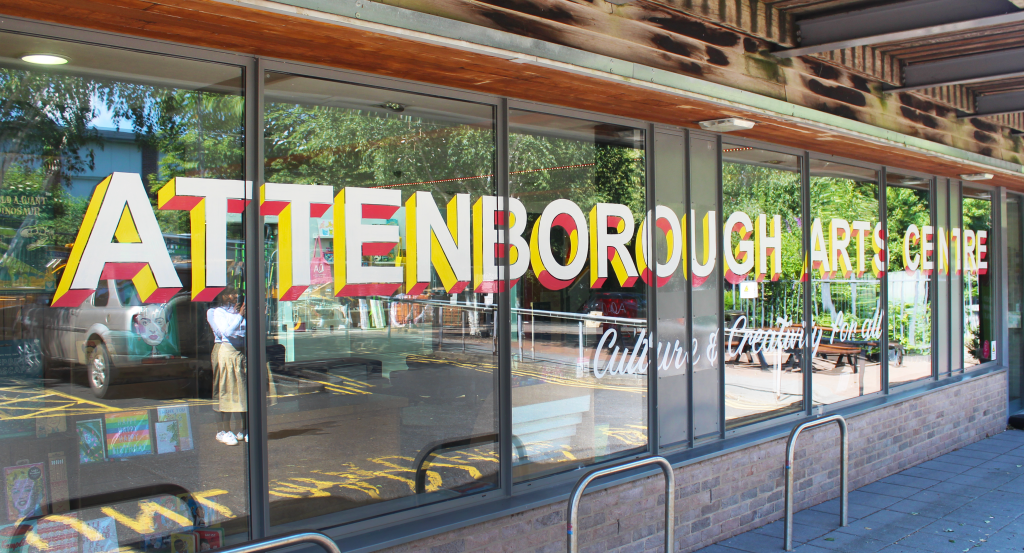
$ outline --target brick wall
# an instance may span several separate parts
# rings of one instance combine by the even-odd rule
[[[1005,430],[1007,373],[999,372],[848,418],[850,437],[850,491],[884,477]],[[784,513],[784,461],[786,438],[782,438],[691,464],[676,470],[676,550],[686,553],[779,519]],[[663,478],[659,475],[586,495],[580,506],[580,550],[585,553],[663,551]],[[558,503],[388,549],[388,553],[565,552],[565,502]],[[795,461],[795,510],[800,510],[839,496],[838,428],[831,425],[802,432]]]

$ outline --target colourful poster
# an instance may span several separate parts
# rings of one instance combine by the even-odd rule
[[[191,533],[177,533],[171,535],[171,540],[172,546],[171,553],[197,553],[198,547],[198,538],[195,534],[190,532]]]
[[[198,551],[202,552],[221,548],[224,540],[224,530],[220,528],[216,529],[209,529],[197,530],[194,532],[198,538],[199,543],[198,547]]]
[[[34,531],[40,541],[35,545],[29,542],[26,553],[37,553],[45,551],[47,553],[78,553],[79,547],[78,531],[65,520],[55,520],[47,517],[38,521]],[[60,516],[76,520],[77,513],[64,513]]]
[[[220,523],[227,518],[208,505],[213,501],[209,499],[205,500],[206,505],[197,501],[192,497],[188,495],[181,495],[177,497],[187,508],[195,527],[200,528],[212,526]]]
[[[70,510],[70,500],[67,473],[67,462],[63,451],[57,451],[48,453],[49,467],[49,479],[51,504],[53,513],[62,513]]]
[[[67,432],[67,424],[64,407],[54,411],[52,416],[42,416],[35,419],[36,423],[36,438],[44,438],[51,434]]]
[[[83,533],[81,541],[82,547],[82,553],[113,553],[118,551],[119,547],[115,521],[112,517],[102,517],[97,519],[86,521],[85,525],[95,530],[98,536],[94,535],[91,538]]]
[[[7,514],[8,520],[15,521],[27,517],[46,514],[44,511],[47,501],[44,473],[44,463],[29,464],[4,468]]]
[[[84,464],[98,462],[106,461],[105,437],[102,419],[79,420],[76,425],[78,437],[79,463]]]
[[[187,451],[193,449],[190,421],[189,408],[186,406],[168,407],[158,409],[158,421],[162,422],[167,421],[176,421],[179,439],[180,451]]]
[[[154,426],[155,432],[157,453],[161,454],[181,451],[180,439],[177,421],[163,421],[161,422],[156,422]]]
[[[139,410],[137,411],[127,411],[105,415],[106,441],[107,455],[111,458],[123,458],[152,454],[152,446],[149,425],[149,415],[147,410]]]
[[[172,534],[187,532],[191,530],[193,526],[188,507],[185,502],[176,497],[170,496],[164,496],[145,501],[154,504],[158,507],[153,516],[153,532],[144,535],[143,546],[146,551],[172,551]]]

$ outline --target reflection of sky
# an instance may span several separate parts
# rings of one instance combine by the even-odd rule
[[[97,112],[97,116],[87,123],[89,127],[101,130],[116,130],[126,132],[132,132],[132,126],[130,121],[122,119],[115,124],[113,114],[106,106],[105,104],[97,95],[93,94],[91,98],[91,106]]]

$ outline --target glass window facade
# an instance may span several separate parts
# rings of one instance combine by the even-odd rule
[[[513,464],[513,477],[520,481],[646,450],[647,444],[648,285],[651,276],[640,247],[647,229],[645,130],[637,128],[515,109],[509,113],[509,283],[512,292],[511,335],[512,357],[512,431],[515,441],[521,442],[526,453]]]
[[[803,265],[803,202],[800,157],[793,155],[726,143],[723,147],[722,188],[723,237],[721,250],[724,270],[723,288],[725,331],[723,342],[725,350],[725,419],[730,427],[801,410],[804,398],[805,337],[803,283],[807,268]],[[821,260],[813,256],[812,265],[817,267]],[[821,227],[812,226],[812,237]]]
[[[248,538],[249,497],[246,471],[245,408],[247,401],[243,221],[238,209],[245,196],[242,68],[17,35],[4,35],[0,42],[0,285],[3,297],[0,348],[4,359],[0,392],[0,457],[6,489],[0,532],[8,549],[61,551],[97,551],[217,547]],[[21,54],[40,51],[61,54],[69,63],[48,69],[20,61]]]
[[[570,471],[657,452],[695,447],[757,428],[772,428],[864,398],[1006,363],[1019,393],[1021,212],[1017,196],[1000,205],[1002,190],[730,137],[462,92],[267,61],[208,62],[6,33],[0,41],[0,257],[0,452],[6,490],[0,534],[13,545],[75,534],[75,552],[123,550],[196,551],[292,529],[338,527],[339,535],[523,493],[576,477]],[[48,69],[19,60],[28,51],[53,51],[69,61]]]
[[[502,292],[495,279],[495,110],[493,106],[268,72],[264,117],[265,177],[261,197],[268,270],[266,274],[267,351],[273,389],[267,427],[271,525],[308,527],[309,519],[358,508],[387,502],[387,511],[488,491],[498,485],[496,295]],[[491,266],[474,276],[472,266]],[[490,257],[473,259],[479,250]]]
[[[889,384],[896,385],[932,377],[933,296],[934,284],[932,278],[935,268],[935,228],[932,215],[932,179],[889,172],[886,177],[886,205],[888,265],[886,273],[888,297]]]
[[[990,268],[992,217],[993,204],[990,191],[963,185],[962,216],[963,226],[961,232],[962,251],[963,345],[963,366],[968,369],[995,358],[995,331],[993,314],[994,308],[993,272]]]
[[[812,365],[814,404],[829,404],[878,392],[882,389],[882,330],[886,306],[882,303],[881,284],[885,269],[885,236],[881,220],[877,170],[812,158],[810,165],[812,295],[814,339]]]

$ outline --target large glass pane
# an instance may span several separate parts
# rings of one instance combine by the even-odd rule
[[[492,490],[498,485],[496,318],[496,213],[494,108],[490,106],[275,73],[266,74],[265,126],[266,180],[261,198],[267,249],[267,349],[276,387],[275,404],[270,405],[268,435],[271,523],[281,529],[323,525],[314,518],[349,510],[343,518],[352,519]]]
[[[654,137],[655,155],[655,191],[658,208],[671,218],[660,219],[661,227],[655,237],[658,261],[665,260],[664,270],[671,271],[667,278],[659,279],[656,299],[657,305],[657,337],[663,346],[657,353],[659,437],[662,448],[682,444],[690,435],[688,380],[689,358],[687,308],[687,262],[682,261],[686,233],[680,215],[686,213],[686,141],[682,135],[656,132]]]
[[[719,173],[719,143],[716,139],[690,135],[690,212],[684,216],[684,227],[690,252],[691,314],[693,319],[690,362],[693,372],[693,417],[692,432],[695,440],[717,438],[721,435],[722,397],[722,360],[719,354],[722,334],[720,316],[721,312],[722,266],[719,260]]]
[[[993,318],[994,304],[992,274],[989,269],[991,264],[990,259],[993,202],[989,190],[963,185],[962,229],[960,238],[962,245],[964,348],[964,367],[968,368],[995,359],[996,337]]]
[[[514,479],[523,480],[645,450],[647,443],[647,288],[644,281],[651,279],[640,238],[649,226],[646,215],[644,132],[640,129],[512,109],[509,124],[511,243],[530,255],[512,254],[512,417],[514,439],[523,443],[528,457],[515,460]]]
[[[932,376],[932,294],[931,277],[935,262],[935,233],[931,215],[930,179],[888,172],[886,191],[888,266],[886,275],[888,288],[889,380],[892,386]]]
[[[949,326],[944,330],[950,338],[948,348],[950,360],[950,368],[953,373],[962,371],[964,367],[964,334],[963,330],[964,310],[960,307],[963,303],[964,291],[963,282],[961,237],[962,233],[962,182],[951,180],[949,190],[949,230],[946,235],[945,243],[940,241],[940,245],[948,246],[949,250],[941,252],[945,254],[942,274],[948,273],[949,289]]]
[[[244,264],[240,207],[244,201],[242,72],[240,68],[9,34],[0,36],[0,284],[1,293],[0,463],[7,489],[0,530],[7,550],[86,551],[197,551],[248,538],[244,412],[247,405],[243,279]],[[22,61],[26,53],[59,55],[49,67]],[[208,320],[221,329],[216,337]]]
[[[807,364],[802,357],[805,335],[803,304],[803,250],[800,157],[747,147],[724,144],[723,149],[722,192],[724,238],[722,248],[724,274],[725,338],[725,394],[727,427],[738,426],[801,410],[803,404],[803,369]],[[813,257],[814,267],[818,267],[819,258]]]
[[[885,306],[881,302],[881,276],[884,270],[885,241],[879,211],[877,171],[813,158],[810,162],[811,240],[811,261],[816,267],[811,271],[814,327],[819,336],[812,359],[814,404],[829,404],[881,391],[881,363],[880,344]]]
[[[1008,319],[1009,383],[1009,401],[1021,399],[1021,381],[1024,353],[1024,331],[1022,331],[1022,304],[1024,304],[1024,217],[1022,217],[1020,196],[1010,194],[1007,199],[1006,209],[1007,217],[1007,272],[1008,286],[1007,297],[1009,308]]]

